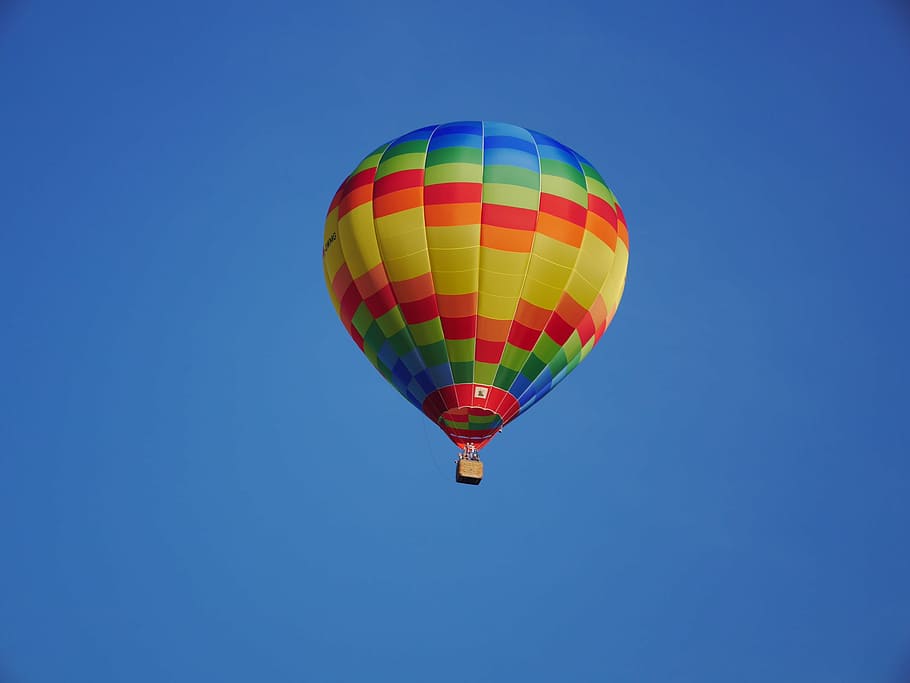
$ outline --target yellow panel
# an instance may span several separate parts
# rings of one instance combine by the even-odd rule
[[[529,277],[525,285],[521,296],[530,303],[541,308],[549,310],[555,309],[563,290],[560,288],[552,286]]]
[[[390,281],[399,282],[425,274],[430,271],[428,256],[427,251],[422,251],[415,254],[401,258],[383,261]]]
[[[534,254],[531,258],[528,270],[528,275],[540,281],[558,288],[563,288],[572,272],[569,268],[566,268],[553,263]]]
[[[595,178],[587,175],[587,183],[589,192],[615,206],[615,197],[606,185],[600,182]]]
[[[578,304],[587,309],[591,308],[599,292],[598,289],[589,283],[576,272],[570,278],[565,290]]]
[[[484,183],[483,190],[483,202],[488,203],[538,210],[539,202],[539,190],[510,184],[492,183]]]
[[[365,158],[354,170],[351,174],[351,176],[355,175],[360,172],[369,168],[373,168],[377,166],[382,155],[389,145],[386,144]]]
[[[533,246],[533,252],[546,259],[567,268],[573,268],[578,254],[578,248],[570,244],[567,244],[542,233],[536,233]]]
[[[431,227],[426,230],[426,237],[429,248],[453,248],[473,246],[479,245],[480,237],[480,225],[474,225],[439,227]]]
[[[574,270],[588,282],[598,289],[602,286],[610,270],[614,257],[614,252],[591,232],[585,232],[580,250],[579,256]]]
[[[480,267],[485,270],[510,275],[517,275],[522,278],[526,270],[530,255],[528,253],[510,252],[484,247],[480,247]]]
[[[425,185],[429,185],[452,182],[481,182],[482,178],[482,166],[478,164],[468,163],[450,163],[446,164],[433,165],[425,169]]]
[[[379,240],[380,250],[384,260],[390,260],[403,257],[426,249],[425,232],[422,226],[418,226],[410,231],[390,234],[383,232],[381,226],[377,225],[377,235]]]
[[[433,278],[434,284],[437,294],[442,294],[449,295],[473,293],[478,291],[478,276],[476,268],[460,271],[441,271],[434,268],[433,273]],[[436,254],[433,257],[435,262]]]
[[[618,305],[622,292],[625,280],[628,262],[629,254],[628,250],[623,242],[618,240],[615,255],[615,259],[609,274],[601,290],[601,293],[609,311],[613,311]]]
[[[587,191],[574,182],[563,177],[541,174],[541,192],[545,192],[551,194],[567,198],[577,203],[583,207],[587,207]]]
[[[338,236],[346,261],[354,279],[359,277],[379,264],[381,260],[374,230],[370,203],[367,203],[344,215],[339,221]]]
[[[481,293],[479,297],[478,314],[485,317],[501,320],[510,320],[514,318],[514,314],[517,307],[518,296],[498,296],[488,293]]]
[[[465,248],[453,249],[431,249],[432,254],[431,258],[433,265],[433,272],[444,271],[454,271],[475,270],[479,261],[480,246],[470,246]]]
[[[524,273],[509,275],[491,271],[481,268],[479,272],[479,295],[481,299],[488,294],[499,296],[515,297],[519,297],[524,277]]]
[[[376,230],[380,240],[384,240],[387,236],[391,237],[410,232],[418,228],[424,229],[424,222],[423,207],[416,207],[385,216],[376,218]]]
[[[412,170],[425,167],[424,166],[426,156],[425,152],[416,152],[387,157],[383,159],[377,169],[376,180],[398,171],[407,170]]]

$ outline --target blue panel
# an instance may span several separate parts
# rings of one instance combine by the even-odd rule
[[[454,380],[451,372],[451,368],[448,363],[444,363],[427,370],[435,388],[440,388],[454,384]]]
[[[516,166],[530,170],[539,173],[539,161],[536,154],[532,155],[525,152],[506,148],[492,148],[484,150],[484,166],[493,165]]]
[[[442,125],[437,131],[436,135],[445,134],[464,134],[481,136],[483,133],[482,123],[476,122],[456,122]]]
[[[428,394],[436,390],[436,386],[427,371],[423,370],[415,375],[415,380],[424,391]]]
[[[530,133],[525,129],[516,125],[498,122],[490,122],[484,121],[483,126],[484,136],[510,136],[530,140]]]
[[[401,359],[400,359],[389,341],[387,339],[381,347],[377,355],[379,359],[385,366],[391,370]]]
[[[498,148],[512,149],[522,151],[536,158],[537,156],[537,148],[532,140],[522,139],[510,136],[484,136],[483,141],[485,151]]]
[[[438,133],[431,139],[428,151],[450,147],[463,147],[477,149],[481,148],[482,138],[478,135],[474,135],[459,133],[448,133],[440,134]]]
[[[420,385],[415,378],[410,381],[407,388],[407,393],[418,401],[421,407],[424,400],[429,392],[425,391]]]
[[[405,365],[399,360],[392,369],[393,375],[402,382],[403,385],[407,385],[412,378],[412,375]]]
[[[393,146],[402,143],[417,140],[427,140],[437,127],[438,126],[428,126],[408,133],[398,138],[393,141]]]
[[[422,410],[423,399],[413,394],[408,390],[404,389],[399,392],[413,405],[419,410]]]
[[[409,352],[400,358],[413,376],[424,369],[424,363],[416,348],[412,348]]]
[[[530,385],[531,381],[521,373],[519,372],[512,384],[509,391],[512,395],[517,397],[522,395]]]

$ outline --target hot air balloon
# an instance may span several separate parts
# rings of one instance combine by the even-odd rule
[[[626,222],[617,200],[593,165],[572,149],[539,132],[504,123],[471,121],[430,126],[414,130],[375,149],[346,178],[331,201],[325,223],[323,261],[327,289],[340,320],[360,349],[388,382],[460,447],[455,479],[464,483],[479,483],[483,473],[478,453],[504,426],[532,407],[567,376],[592,350],[613,318],[623,291],[629,255]]]

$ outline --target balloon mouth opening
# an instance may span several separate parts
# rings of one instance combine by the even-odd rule
[[[457,430],[456,432],[464,435],[471,432],[477,433],[478,440],[486,438],[490,432],[495,432],[503,423],[502,417],[494,411],[484,407],[457,407],[445,411],[438,419],[440,425],[451,430]]]

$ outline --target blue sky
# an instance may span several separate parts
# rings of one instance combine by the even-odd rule
[[[896,2],[670,2],[333,3],[45,3],[20,0],[0,10],[0,312],[0,681],[6,683],[208,681],[597,681],[902,683],[910,658],[910,510],[907,213],[910,179],[910,15]],[[336,319],[323,286],[320,259],[324,213],[340,180],[374,146],[421,125],[468,118],[508,121],[546,132],[590,158],[618,195],[630,225],[631,260],[625,300],[601,344],[571,377],[485,449],[486,479],[476,488],[453,484],[453,446],[369,367]]]

